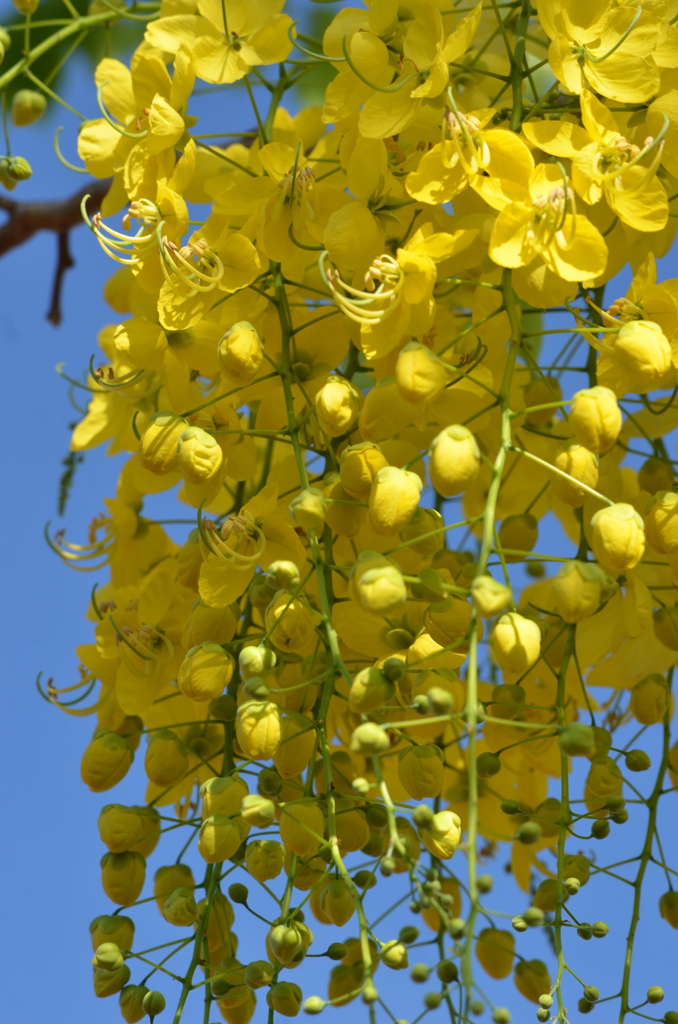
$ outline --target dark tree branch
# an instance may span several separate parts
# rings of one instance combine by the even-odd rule
[[[110,179],[90,181],[73,195],[63,200],[39,202],[22,202],[0,195],[0,209],[8,213],[8,218],[0,228],[0,257],[28,240],[39,231],[46,230],[56,233],[58,244],[58,256],[53,285],[51,303],[47,318],[55,326],[61,322],[60,300],[62,283],[66,270],[74,265],[69,248],[69,231],[82,222],[80,207],[83,196],[88,194],[92,197],[88,204],[89,213],[97,211],[110,186]]]

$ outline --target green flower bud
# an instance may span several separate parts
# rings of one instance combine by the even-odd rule
[[[249,963],[245,969],[243,978],[246,984],[250,989],[255,990],[269,985],[273,976],[274,971],[273,966],[267,961],[261,960]]]
[[[624,809],[626,801],[623,796],[617,794],[609,797],[605,803],[606,808],[613,812],[617,812]]]
[[[580,879],[573,877],[564,879],[564,889],[567,894],[571,896],[576,895],[579,891],[581,884]]]
[[[334,961],[339,961],[344,959],[348,953],[348,949],[346,945],[340,942],[334,942],[329,946],[324,955],[325,955],[330,959]]]
[[[372,722],[364,722],[353,731],[350,742],[350,749],[354,752],[364,754],[379,754],[384,752],[390,747],[390,741],[387,732]]]
[[[162,910],[163,917],[171,924],[177,926],[190,926],[194,924],[198,915],[197,907],[192,888],[179,887],[165,900]]]
[[[269,799],[258,794],[249,794],[243,798],[242,803],[241,814],[244,820],[250,825],[260,828],[266,828],[273,822],[275,815],[275,804]]]
[[[594,1004],[589,1002],[585,998],[581,998],[578,1002],[577,1006],[578,1010],[581,1014],[587,1014],[591,1012]]]
[[[511,1024],[511,1013],[507,1008],[501,1007],[496,1007],[493,1012],[492,1018],[493,1024]]]
[[[480,754],[476,761],[476,765],[478,777],[482,779],[487,778],[491,778],[498,774],[501,770],[501,762],[499,756],[491,752],[487,751]]]
[[[164,996],[159,992],[155,990],[150,990],[143,999],[143,1008],[153,1022],[154,1017],[161,1013],[165,1009],[166,1003]]]
[[[520,807],[518,803],[514,800],[506,800],[501,802],[500,808],[504,814],[511,815],[515,815],[520,813]]]
[[[427,981],[430,973],[430,969],[427,964],[419,963],[413,966],[410,972],[410,976],[413,982],[418,983],[423,983]]]
[[[37,121],[46,110],[47,100],[44,94],[35,90],[25,89],[19,89],[12,98],[11,113],[12,122],[16,126],[25,126]]]
[[[401,929],[398,937],[399,941],[405,944],[410,944],[416,941],[420,933],[419,929],[411,925],[407,925]]]
[[[245,681],[242,687],[242,692],[248,700],[266,701],[270,695],[270,688],[264,679],[258,676],[252,676]]]
[[[592,938],[592,930],[591,925],[587,923],[583,923],[577,927],[577,933],[582,939],[589,940]]]
[[[249,894],[248,889],[243,883],[234,883],[228,887],[228,895],[231,901],[237,904],[246,905]]]
[[[561,732],[559,738],[559,745],[562,752],[567,755],[572,757],[581,756],[588,756],[595,748],[595,735],[592,727],[583,723],[575,722]]]
[[[610,832],[609,822],[605,819],[600,818],[595,820],[592,824],[591,831],[591,837],[600,840],[606,838]]]
[[[450,921],[449,930],[453,938],[460,938],[464,933],[466,926],[466,921],[461,918],[455,918]]]
[[[269,990],[266,997],[266,1001],[269,1007],[283,1016],[292,1017],[297,1015],[301,1006],[302,992],[301,988],[296,984],[289,982],[276,982]]]
[[[525,919],[522,915],[517,915],[512,918],[511,924],[514,930],[520,933],[526,931],[528,927],[528,925]]]
[[[526,845],[531,845],[535,843],[541,838],[542,830],[539,824],[534,821],[526,821],[518,829],[515,836],[516,840]]]
[[[591,925],[591,930],[594,937],[598,938],[602,938],[606,936],[609,932],[609,926],[605,922],[599,921]]]
[[[442,994],[438,992],[433,991],[426,994],[423,1001],[425,1006],[429,1009],[436,1009],[440,1004],[442,1000]]]
[[[663,1024],[678,1024],[678,1012],[674,1011],[667,1011],[662,1018]]]
[[[635,749],[628,752],[625,757],[625,763],[627,770],[635,772],[641,772],[647,770],[651,767],[651,761],[646,752],[640,749]]]
[[[306,999],[303,1005],[304,1012],[310,1015],[315,1015],[321,1013],[324,1008],[325,1003],[321,997],[317,996],[311,996]]]
[[[124,963],[124,958],[118,944],[111,942],[106,942],[99,945],[92,960],[92,964],[98,969],[110,971],[117,971]]]
[[[259,772],[257,786],[260,795],[273,797],[279,793],[283,784],[282,779],[275,769],[264,768]]]
[[[313,529],[322,530],[327,516],[327,504],[322,491],[316,488],[306,488],[289,503],[288,511],[293,522],[305,529]]]
[[[433,811],[427,805],[421,804],[414,809],[413,816],[413,820],[417,827],[426,828],[432,824],[434,816]]]
[[[443,984],[450,984],[458,980],[459,972],[457,965],[452,960],[443,960],[438,965],[436,971],[436,975]]]
[[[13,190],[18,182],[28,180],[32,174],[32,169],[27,160],[21,157],[2,157],[0,160],[0,181],[8,190]]]
[[[538,1000],[539,1004],[542,1008],[546,1009],[550,1008],[553,1004],[553,997],[549,993],[545,993],[540,995]]]
[[[663,989],[659,986],[651,986],[647,991],[646,997],[648,1002],[652,1004],[657,1004],[663,1000],[665,994]]]
[[[619,825],[626,823],[629,819],[629,815],[627,810],[624,807],[623,809],[610,815],[610,820],[614,823]]]
[[[583,991],[583,995],[586,1000],[591,1003],[595,1003],[600,997],[600,992],[596,986],[589,985],[585,987]]]
[[[539,1022],[549,1022],[551,1015],[550,1010],[545,1008],[541,1008],[537,1010],[536,1017]]]
[[[407,950],[404,944],[392,939],[382,947],[381,956],[382,962],[388,967],[394,970],[406,969],[408,965],[408,957]]]
[[[24,15],[33,14],[38,8],[39,4],[39,0],[12,0],[13,5],[20,14]]]
[[[380,865],[380,872],[384,877],[388,877],[393,874],[396,868],[396,863],[393,857],[384,857]]]
[[[539,907],[532,906],[526,910],[522,916],[529,927],[534,927],[542,925],[544,921],[544,913]]]

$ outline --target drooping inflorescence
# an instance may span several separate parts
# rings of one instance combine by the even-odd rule
[[[666,879],[658,927],[678,929],[678,897],[658,829],[658,806],[678,785],[678,746],[671,737],[673,667],[678,656],[678,499],[669,436],[678,424],[678,280],[664,279],[655,262],[672,248],[678,214],[678,6],[671,0],[634,5],[623,0],[395,4],[282,10],[282,0],[174,0],[129,6],[97,0],[86,15],[72,13],[54,44],[124,18],[139,29],[138,45],[126,64],[107,55],[97,66],[92,94],[102,116],[81,123],[77,151],[87,173],[111,183],[99,211],[83,199],[83,219],[116,268],[105,289],[115,319],[98,337],[104,360],[78,386],[90,392],[87,411],[72,433],[74,454],[102,445],[127,455],[114,493],[81,546],[49,533],[49,542],[70,566],[98,573],[88,612],[93,628],[76,685],[43,693],[55,706],[96,719],[80,763],[83,782],[97,794],[111,791],[139,761],[146,780],[135,805],[105,804],[100,814],[102,888],[111,905],[91,923],[95,993],[116,997],[129,1024],[170,1010],[175,1024],[217,1016],[232,1024],[334,1012],[356,999],[370,1022],[403,1019],[389,992],[388,971],[410,970],[414,1016],[466,1024],[487,1007],[495,1024],[510,1022],[511,1012],[483,991],[483,979],[510,979],[541,1021],[571,1021],[606,1001],[608,1018],[678,1021],[678,1011],[653,1016],[664,991],[631,973],[643,884],[652,872]],[[15,127],[37,121],[53,91],[31,71],[38,2],[15,0],[26,51],[0,78],[0,90],[22,82],[9,107]],[[594,885],[601,876],[633,891],[614,977],[588,958],[585,978],[575,973],[573,947],[610,931]],[[135,933],[135,906],[151,898],[180,937],[157,949]],[[495,912],[488,866],[508,864],[518,913]],[[191,108],[206,83],[222,91],[224,103],[199,132]],[[180,534],[144,511],[148,497],[181,511]],[[10,189],[31,171],[9,153],[0,159],[0,181]],[[291,972],[311,955],[331,961],[303,990]],[[634,275],[626,296],[604,297],[605,286],[627,265]],[[318,104],[305,105],[301,85],[319,67],[324,88]],[[243,85],[252,104],[235,124],[228,98]],[[258,958],[240,960],[238,935],[256,936]],[[527,930],[544,935],[538,958],[521,952]],[[635,829],[635,853],[617,856],[617,837]],[[162,852],[181,834],[179,858]]]

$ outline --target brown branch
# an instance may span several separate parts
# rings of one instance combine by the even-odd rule
[[[70,229],[83,222],[80,207],[83,196],[89,194],[88,209],[90,213],[99,209],[100,205],[110,186],[110,179],[90,181],[75,194],[62,200],[35,202],[22,202],[0,195],[0,209],[9,214],[6,222],[0,226],[0,257],[28,240],[39,231],[46,230],[56,233],[58,242],[58,257],[53,286],[51,303],[47,318],[50,322],[57,324],[61,323],[60,300],[62,283],[66,270],[74,265],[67,239]]]

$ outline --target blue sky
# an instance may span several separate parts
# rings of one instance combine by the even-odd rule
[[[79,376],[96,350],[97,331],[114,318],[102,299],[102,285],[112,267],[85,229],[72,231],[71,243],[76,266],[67,276],[63,293],[63,325],[57,329],[46,322],[57,241],[44,233],[2,260],[0,336],[5,384],[3,467],[7,496],[2,506],[5,591],[3,629],[5,708],[1,723],[6,775],[3,858],[4,967],[9,981],[3,992],[4,1020],[33,1022],[49,1016],[50,1024],[102,1024],[121,1020],[116,999],[97,1000],[92,993],[88,923],[95,915],[113,911],[100,888],[99,860],[104,850],[95,828],[98,809],[109,801],[136,803],[144,790],[141,758],[119,788],[108,794],[90,794],[80,781],[78,766],[93,720],[65,717],[40,699],[33,683],[39,670],[63,687],[75,680],[75,645],[91,641],[91,625],[83,617],[95,577],[68,571],[45,544],[41,533],[47,519],[55,520],[58,483],[69,442],[69,424],[79,417],[53,367],[61,361],[72,375]],[[573,970],[604,993],[615,991],[631,888],[604,879],[588,886],[571,906],[587,920],[606,919],[613,932],[605,941],[588,943],[567,936]],[[54,157],[50,142],[56,128],[63,124],[62,151],[75,161],[76,120],[52,103],[41,124],[14,133],[16,152],[27,157],[35,169],[33,179],[13,192],[16,199],[58,197],[74,191],[84,179],[65,170]],[[648,874],[637,954],[638,1003],[648,985],[663,983],[668,997],[659,1010],[678,1006],[675,933],[656,915],[656,900],[667,884],[655,868]],[[106,496],[113,496],[120,461],[95,450],[78,469],[65,522],[70,540],[80,539]],[[376,978],[403,1017],[415,1018],[427,986],[414,987],[407,977],[381,968]],[[498,880],[488,905],[511,915],[524,910],[527,902],[503,876],[504,852],[487,868]],[[622,827],[594,851],[607,861],[632,856],[639,849],[641,824]],[[90,68],[75,63],[64,94],[91,116],[96,116]],[[138,928],[147,947],[178,935],[161,921],[153,902],[139,912]],[[508,983],[486,986],[500,1004],[512,1007],[517,1023],[533,1019],[533,1010]],[[261,957],[259,924],[249,917],[245,926],[238,926],[243,961]],[[243,92],[235,90],[229,100],[227,130],[252,127]],[[324,993],[314,980],[331,966],[323,960],[321,972],[309,961],[290,978],[303,984],[304,994]],[[676,795],[663,799],[665,850],[676,848]],[[196,107],[203,132],[218,129],[216,96],[205,96]],[[518,938],[517,947],[527,957],[546,954],[545,938],[533,931]],[[149,881],[156,867],[175,859],[170,838],[149,862]],[[394,878],[374,891],[373,914],[397,884]],[[189,1024],[203,1019],[198,997],[184,1019]],[[540,549],[559,539],[554,529],[540,540]],[[580,987],[572,983],[568,1004],[574,1010]],[[663,277],[676,273],[671,260],[664,260]],[[160,985],[172,1006],[172,982]],[[443,1010],[427,1015],[431,1021],[443,1020]],[[601,1020],[611,1020],[602,1007],[596,1013]],[[310,922],[317,936],[324,929]]]

